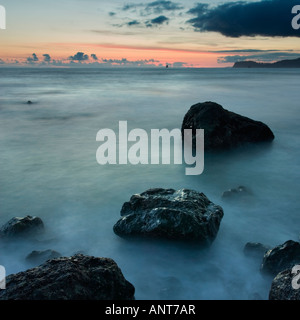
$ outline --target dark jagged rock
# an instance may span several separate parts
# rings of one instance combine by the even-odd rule
[[[44,263],[45,261],[61,257],[61,255],[59,252],[52,250],[44,250],[42,251],[33,251],[29,254],[26,257],[26,261],[32,264],[37,265]]]
[[[248,188],[243,186],[239,186],[239,187],[227,190],[224,193],[223,191],[222,197],[223,199],[227,199],[229,200],[243,197],[252,195],[252,193]]]
[[[299,280],[295,278],[296,274],[292,273],[292,269],[287,269],[283,271],[282,271],[273,279],[271,287],[269,294],[269,300],[300,300],[300,289],[293,288],[293,281],[297,280]]]
[[[274,276],[280,272],[286,269],[291,268],[295,265],[300,263],[300,243],[290,240],[283,244],[276,247],[271,250],[267,251],[264,256],[261,268],[261,272],[267,273]]]
[[[182,135],[184,135],[184,129],[192,129],[194,142],[195,141],[196,129],[204,129],[205,150],[224,150],[234,148],[247,143],[269,142],[274,139],[274,135],[268,126],[261,122],[253,120],[230,111],[226,110],[220,105],[214,102],[205,102],[193,105],[185,116],[182,125]]]
[[[20,237],[33,236],[39,234],[43,231],[44,231],[44,225],[42,220],[38,217],[33,217],[28,215],[28,216],[20,218],[21,217],[15,217],[10,220],[0,228],[0,238],[15,238]]]
[[[78,254],[71,257],[63,257],[51,260],[35,268],[26,271],[11,275],[6,278],[6,290],[0,290],[0,300],[133,300],[135,290],[132,284],[125,279],[120,269],[112,259],[87,256]]]
[[[244,250],[244,254],[249,257],[260,258],[261,260],[261,262],[263,258],[265,253],[272,248],[261,243],[249,242],[245,244]]]
[[[179,190],[158,188],[148,190],[145,192],[132,196],[129,202],[124,203],[121,212],[122,217],[114,226],[114,232],[120,236],[142,236],[177,240],[192,241],[203,244],[211,244],[217,235],[223,215],[223,208],[214,204],[202,193],[186,189]]]

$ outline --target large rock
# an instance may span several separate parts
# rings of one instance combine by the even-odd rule
[[[286,269],[291,268],[295,265],[300,263],[300,243],[290,240],[284,243],[284,244],[277,246],[271,250],[269,250],[265,253],[262,264],[261,269],[262,272],[275,276],[280,272]]]
[[[286,269],[278,274],[273,280],[269,294],[269,300],[300,300],[300,289],[297,288],[299,287],[293,288],[293,281],[297,282],[296,274],[292,273],[292,269]]]
[[[179,190],[158,188],[148,190],[140,194],[133,195],[129,202],[124,203],[121,212],[122,217],[114,226],[114,232],[120,236],[145,236],[149,237],[193,241],[204,244],[211,244],[217,235],[222,217],[223,217],[223,211],[221,207],[213,203],[202,193],[186,189]]]
[[[39,234],[43,231],[44,231],[44,225],[42,220],[38,217],[34,217],[27,215],[29,216],[23,217],[15,217],[10,220],[0,228],[0,238],[11,238],[22,237],[33,236]]]
[[[213,102],[205,102],[193,105],[185,116],[182,125],[182,134],[184,134],[184,129],[193,129],[193,138],[195,138],[196,129],[204,129],[205,146],[205,150],[217,150],[228,149],[236,147],[246,143],[253,143],[271,141],[274,139],[274,135],[268,126],[261,122],[250,119],[224,109],[221,105]]]
[[[71,257],[63,257],[50,260],[38,267],[26,271],[11,275],[6,278],[6,290],[0,290],[0,300],[133,300],[135,290],[132,284],[125,279],[121,271],[117,265],[112,259],[87,256],[79,254]]]

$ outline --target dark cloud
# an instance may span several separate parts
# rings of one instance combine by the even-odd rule
[[[43,54],[44,60],[44,62],[50,62],[51,60],[51,58],[49,54]]]
[[[33,53],[32,56],[28,57],[27,59],[27,63],[34,63],[39,61],[39,59],[35,53]]]
[[[256,54],[248,55],[236,55],[226,56],[218,58],[218,63],[234,63],[240,61],[250,61],[248,60],[259,62],[270,62],[288,59],[292,59],[299,58],[300,54],[299,53],[285,52],[271,52],[269,53]]]
[[[91,54],[91,58],[96,61],[98,60],[98,58],[96,54]]]
[[[125,11],[131,10],[136,8],[140,6],[143,6],[143,4],[127,4],[123,6],[122,10]]]
[[[155,1],[148,4],[147,5],[145,9],[151,12],[153,11],[155,14],[163,13],[161,12],[168,11],[174,11],[183,9],[183,8],[180,4],[172,2],[173,1]]]
[[[159,16],[151,20],[150,21],[151,24],[154,25],[160,25],[164,23],[169,21],[169,17],[168,19],[166,16],[160,15],[162,16]]]
[[[261,0],[263,1],[252,2],[240,1],[221,4],[214,7],[203,3],[199,3],[187,12],[195,16],[195,18],[186,21],[193,26],[196,31],[205,32],[205,31],[216,32],[228,37],[235,37],[248,36],[252,37],[256,36],[279,37],[300,37],[300,32],[292,28],[291,23],[293,16],[291,12],[293,6],[299,4],[299,0]]]
[[[89,56],[88,55],[83,53],[84,52],[77,52],[74,56],[70,56],[68,59],[72,61],[70,62],[79,61],[77,62],[85,61],[89,60]]]
[[[133,26],[141,24],[140,23],[140,22],[136,20],[133,20],[125,24],[129,25],[127,26]]]
[[[160,1],[155,1],[148,3],[127,4],[123,6],[122,10],[125,11],[130,11],[128,10],[136,11],[139,7],[140,9],[140,15],[142,16],[154,14],[160,14],[164,12],[165,11],[176,11],[185,8],[178,3],[177,3],[170,1],[162,0]]]
[[[39,61],[39,59],[35,53],[33,53],[32,56],[33,57],[33,61]]]
[[[109,16],[115,16],[117,14],[114,12],[109,12]]]
[[[272,52],[281,51],[279,50],[270,50],[254,49],[235,49],[231,50],[219,50],[211,51],[209,52],[218,53],[249,53],[266,52]]]

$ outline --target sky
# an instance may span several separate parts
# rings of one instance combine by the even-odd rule
[[[249,60],[269,62],[285,59],[292,59],[300,57],[300,30],[293,30],[291,22],[295,15],[291,13],[294,6],[300,4],[299,0],[273,0],[223,1],[215,0],[193,1],[189,0],[179,1],[158,0],[152,1],[139,0],[135,1],[115,0],[0,0],[0,4],[6,9],[6,29],[0,30],[0,66],[86,66],[94,67],[115,66],[164,66],[168,64],[172,67],[230,67],[237,61]]]

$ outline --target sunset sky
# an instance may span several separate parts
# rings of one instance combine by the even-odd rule
[[[292,7],[300,2],[296,0],[266,0],[236,1],[202,0],[168,1],[80,0],[0,0],[0,4],[6,8],[6,30],[0,30],[1,47],[0,52],[0,66],[14,65],[79,66],[85,65],[96,66],[108,66],[115,65],[130,66],[163,65],[167,63],[175,67],[227,67],[239,60],[273,61],[300,57],[300,30],[294,30],[291,25],[292,15]]]

